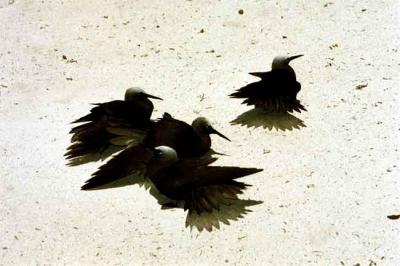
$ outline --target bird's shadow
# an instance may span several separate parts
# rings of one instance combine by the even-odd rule
[[[285,131],[286,130],[300,129],[306,126],[302,120],[291,114],[287,112],[283,113],[271,112],[267,112],[261,109],[255,108],[241,114],[231,122],[230,121],[231,125],[239,125],[250,128],[254,127],[255,128],[261,127],[265,129],[271,130],[273,129]]]

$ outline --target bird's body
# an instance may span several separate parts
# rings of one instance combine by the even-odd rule
[[[295,56],[291,57],[276,57],[272,64],[272,70],[268,72],[254,72],[248,74],[261,78],[261,80],[247,85],[241,88],[235,92],[229,95],[232,98],[246,98],[242,103],[249,105],[253,105],[268,112],[292,112],[294,111],[301,112],[301,110],[306,110],[297,98],[297,95],[301,88],[301,84],[296,79],[296,75],[293,69],[289,66],[289,62],[300,56]]]
[[[215,161],[215,158],[200,158],[196,160],[182,160],[167,168],[159,171],[150,178],[160,192],[173,200],[181,200],[185,201],[185,209],[190,209],[195,210],[200,214],[205,211],[210,212],[213,208],[217,208],[216,202],[208,195],[199,191],[206,187],[220,186],[223,191],[225,189],[227,199],[237,199],[237,194],[240,194],[242,189],[245,189],[248,185],[234,180],[234,179],[261,171],[260,169],[250,168],[229,167],[217,166],[208,166],[211,162]]]
[[[200,125],[198,126],[194,123],[190,125],[183,121],[177,120],[167,113],[164,113],[163,117],[154,123],[152,125],[144,141],[145,146],[154,148],[162,145],[171,147],[177,151],[179,157],[184,158],[189,158],[202,156],[210,150],[211,142],[210,134],[217,132],[211,128],[211,131],[206,128],[209,124],[206,120],[204,126]],[[225,138],[227,138],[218,132],[217,133]]]
[[[211,143],[210,134],[217,134],[228,140],[230,140],[214,129],[210,124],[207,119],[200,117],[194,120],[192,126],[182,121],[175,119],[166,112],[161,119],[152,122],[144,139],[140,144],[135,145],[131,145],[114,157],[104,165],[99,168],[86,183],[82,188],[83,190],[98,189],[107,184],[126,177],[134,173],[137,169],[137,159],[136,154],[140,154],[144,148],[152,149],[158,146],[168,146],[176,150],[179,157],[184,159],[197,158],[207,155],[211,150]],[[123,166],[129,165],[128,168]]]
[[[125,100],[116,100],[104,103],[97,103],[90,111],[90,113],[72,122],[75,123],[84,123],[74,127],[70,132],[72,135],[71,142],[73,143],[69,146],[65,155],[68,160],[70,165],[76,165],[90,161],[94,161],[105,158],[109,155],[107,151],[112,153],[121,149],[125,148],[129,141],[138,137],[140,138],[149,127],[151,122],[150,118],[154,108],[153,104],[148,98],[161,99],[147,94],[142,90],[137,88],[131,88],[126,91]]]

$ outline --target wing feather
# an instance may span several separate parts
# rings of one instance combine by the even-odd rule
[[[92,174],[92,178],[86,181],[84,185],[82,186],[82,190],[88,190],[103,186],[107,184],[128,176],[132,174],[137,174],[141,175],[145,174],[146,170],[146,166],[153,156],[153,151],[142,146],[134,146],[126,149],[116,155],[104,165],[100,166],[96,172]]]

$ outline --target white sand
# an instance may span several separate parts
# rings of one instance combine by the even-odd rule
[[[400,265],[400,220],[390,220],[385,216],[400,213],[399,160],[399,1],[123,1],[111,0],[101,4],[94,0],[74,1],[16,1],[0,0],[0,265],[25,264],[33,265],[86,264],[220,265],[224,264],[251,265],[356,265]],[[232,139],[232,144],[214,136],[213,148],[231,155],[220,160],[218,164],[263,167],[264,172],[244,179],[254,185],[244,196],[265,201],[243,219],[212,233],[197,234],[184,228],[185,214],[180,210],[161,211],[153,198],[139,187],[133,187],[97,192],[83,192],[78,189],[99,164],[73,168],[66,167],[63,154],[69,142],[69,122],[87,112],[90,103],[122,98],[128,86],[142,86],[150,93],[163,97],[165,101],[156,103],[156,118],[166,111],[188,122],[200,114],[209,117],[218,129]],[[297,116],[308,126],[300,130],[287,131],[251,130],[238,126],[230,126],[229,121],[249,109],[226,95],[254,79],[246,72],[268,70],[274,55],[305,53],[305,56],[292,62],[303,88],[298,97],[309,110]],[[66,63],[63,54],[78,63]],[[361,90],[355,90],[359,84],[368,84]]]

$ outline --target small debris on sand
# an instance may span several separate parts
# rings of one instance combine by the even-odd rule
[[[388,215],[387,218],[392,220],[396,220],[400,218],[400,215]]]
[[[366,84],[361,84],[356,86],[356,90],[361,90],[369,85],[367,84],[369,83],[364,83]]]
[[[77,63],[77,60],[73,59],[67,59],[67,56],[66,55],[62,55],[62,59],[67,61],[65,62],[68,63]]]
[[[336,44],[334,44],[330,46],[329,47],[330,50],[333,50],[334,48],[338,48],[338,44],[334,43]]]

